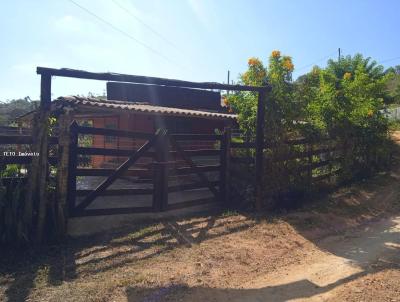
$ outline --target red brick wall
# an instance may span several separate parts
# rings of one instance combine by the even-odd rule
[[[98,117],[92,118],[93,123],[93,127],[100,128],[114,128],[118,129],[149,133],[154,133],[154,118],[151,116],[131,114],[122,114],[118,116]],[[126,149],[131,150],[134,148],[140,147],[143,143],[143,141],[136,139],[120,137],[111,138],[100,135],[95,135],[93,139],[93,147],[105,148]],[[107,162],[113,162],[124,159],[118,157],[110,156],[94,155],[96,156],[92,156],[92,167],[100,167]]]
[[[138,114],[130,114],[126,113],[121,115],[102,117],[92,117],[93,127],[100,128],[111,128],[148,133],[155,133],[155,117],[153,116]],[[174,128],[174,131],[182,133],[196,133],[200,134],[204,133],[213,134],[216,129],[224,130],[225,122],[223,121],[196,119],[197,118],[189,119],[185,118],[185,122]],[[95,135],[93,138],[93,147],[104,148],[126,149],[130,150],[138,148],[145,142],[143,140],[137,139],[118,137],[112,138],[99,135]],[[126,158],[121,158],[114,156],[93,155],[91,161],[93,168],[105,167],[111,163],[114,166],[118,165],[118,162],[122,162]],[[184,149],[209,148],[213,148],[216,142],[187,142]],[[171,124],[171,117],[166,125]]]

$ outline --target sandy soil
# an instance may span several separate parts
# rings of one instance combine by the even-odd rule
[[[248,280],[243,276],[239,279],[243,281],[238,285],[237,273],[225,271],[214,277],[216,283],[204,285],[204,280],[199,280],[200,284],[170,285],[148,289],[148,293],[143,295],[143,289],[133,288],[127,288],[127,299],[124,295],[120,301],[272,301],[276,302],[283,301],[400,301],[400,230],[400,215],[368,223],[363,226],[340,235],[330,236],[318,241],[316,245],[311,245],[307,242],[301,242],[303,254],[290,252],[284,256],[290,258],[274,260],[276,266],[270,271],[256,277],[254,272],[247,272]],[[210,274],[218,274],[216,269],[208,267],[207,272],[202,272],[204,265],[199,264],[198,273],[202,279]],[[223,278],[228,286],[216,286]],[[252,261],[252,256],[248,255],[247,261]],[[176,265],[172,270],[178,269]]]

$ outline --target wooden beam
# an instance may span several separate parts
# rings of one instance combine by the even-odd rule
[[[114,208],[92,209],[86,209],[79,211],[74,212],[72,216],[73,217],[95,216],[110,215],[126,214],[137,213],[147,213],[152,212],[154,211],[152,207],[130,207],[126,208],[122,207],[124,208]]]
[[[202,165],[196,166],[196,170],[190,167],[172,167],[170,171],[171,174],[174,175],[184,175],[193,174],[199,171],[203,172],[207,172],[220,171],[221,169],[221,165],[219,164],[215,165]]]
[[[29,164],[33,162],[33,160],[38,156],[3,156],[5,157],[0,157],[0,164]],[[48,157],[47,159],[48,163],[52,165],[56,165],[58,160],[57,157]]]
[[[168,188],[168,192],[178,192],[182,191],[199,189],[204,188],[209,188],[202,182],[195,182],[197,183],[181,184],[170,186]],[[211,185],[216,186],[220,185],[220,181],[210,181],[210,183]]]
[[[112,189],[103,191],[99,196],[108,196],[137,195],[144,195],[153,194],[153,189],[137,188],[132,189],[126,188],[128,189]],[[84,196],[89,194],[94,191],[92,190],[77,190],[76,193],[77,196]]]
[[[178,141],[189,140],[211,140],[209,141],[216,140],[221,140],[223,136],[222,135],[212,134],[171,134],[170,136],[174,138],[174,139]]]
[[[33,173],[37,175],[32,183],[30,184],[36,187],[30,189],[37,194],[29,197],[36,199],[37,205],[37,226],[35,240],[38,243],[42,243],[45,232],[44,227],[45,229],[47,218],[47,210],[50,208],[53,212],[55,204],[53,199],[49,204],[48,200],[47,189],[47,183],[49,167],[48,164],[48,132],[51,101],[51,75],[41,75],[41,87],[40,108],[38,114],[38,122],[34,131],[35,139],[37,139],[33,146],[34,151],[38,152],[39,156],[33,158],[32,163],[32,167]]]
[[[70,136],[69,146],[68,169],[68,183],[67,200],[69,212],[70,217],[73,213],[76,205],[76,183],[77,159],[78,133],[77,131],[78,125],[76,121],[73,121],[70,126],[69,132]]]
[[[185,208],[195,206],[203,205],[213,203],[217,202],[215,201],[217,200],[213,197],[209,198],[202,198],[194,200],[190,200],[177,203],[171,204],[168,205],[168,210],[173,210]]]
[[[231,156],[230,152],[231,148],[231,128],[226,127],[224,133],[224,137],[221,142],[221,152],[220,161],[221,165],[220,176],[220,188],[221,200],[225,206],[229,207],[230,205],[230,162]]]
[[[184,150],[184,153],[189,156],[219,156],[221,152],[221,150],[217,149],[200,149],[196,150]],[[172,156],[176,156],[179,154],[175,151],[171,151],[170,154]]]
[[[33,143],[33,139],[31,135],[1,135],[0,138],[0,144],[29,144]]]
[[[43,75],[77,78],[86,79],[123,82],[136,83],[152,84],[166,86],[191,88],[208,89],[228,90],[235,91],[263,91],[267,87],[222,84],[213,82],[194,82],[171,79],[160,78],[114,73],[96,73],[80,70],[68,69],[64,68],[60,69],[47,68],[43,67],[37,67],[37,73]]]
[[[86,147],[78,147],[77,149],[77,153],[81,155],[97,155],[114,156],[127,157],[132,154],[132,150],[119,149],[109,148]],[[155,155],[155,153],[151,151],[147,151],[142,157],[148,157],[153,158]]]
[[[51,75],[49,74],[44,74],[42,75],[41,76],[41,87],[40,106],[40,110],[44,110],[45,111],[50,110],[51,102]]]
[[[58,159],[56,182],[56,205],[57,229],[58,237],[62,238],[66,235],[67,225],[68,210],[67,206],[68,202],[68,179],[69,165],[70,130],[71,116],[68,112],[60,115],[58,120],[59,132]]]
[[[116,169],[102,168],[80,168],[76,169],[76,176],[108,176],[112,174],[115,170]],[[122,176],[144,177],[148,177],[153,174],[151,169],[127,169]]]
[[[255,168],[256,199],[255,206],[257,211],[261,210],[263,202],[263,189],[264,185],[263,180],[264,169],[263,162],[264,138],[264,131],[266,102],[267,90],[261,90],[258,95],[257,113],[256,130],[256,145]]]

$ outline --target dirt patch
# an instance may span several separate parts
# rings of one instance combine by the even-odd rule
[[[330,302],[341,301],[368,301],[372,302],[377,301],[389,301],[393,302],[400,301],[400,288],[399,284],[400,276],[400,270],[398,269],[385,268],[385,263],[383,263],[383,271],[373,272],[356,280],[350,282],[337,289],[332,292],[332,297],[326,300]],[[390,263],[388,267],[392,266]]]

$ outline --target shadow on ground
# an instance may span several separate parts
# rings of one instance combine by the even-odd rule
[[[5,301],[26,301],[33,288],[37,286],[38,281],[56,287],[66,281],[71,281],[81,276],[97,274],[123,267],[130,264],[139,265],[143,261],[179,247],[190,247],[203,241],[245,230],[255,225],[257,221],[249,217],[236,222],[228,222],[217,218],[225,217],[222,212],[201,214],[172,218],[162,221],[145,223],[140,225],[129,225],[116,230],[108,231],[98,235],[69,239],[65,244],[25,250],[1,250],[0,265],[0,288],[5,287]]]

